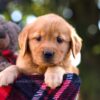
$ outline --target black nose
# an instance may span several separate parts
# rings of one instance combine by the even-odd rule
[[[5,33],[0,32],[0,39],[2,39],[6,37]]]
[[[53,55],[54,57],[54,52],[48,51],[47,51],[43,53],[44,57],[46,60],[51,59],[52,59]]]

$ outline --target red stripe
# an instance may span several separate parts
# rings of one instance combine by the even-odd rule
[[[45,83],[43,83],[40,88],[41,89],[45,90],[47,86]]]
[[[62,86],[59,90],[54,96],[54,100],[58,100],[58,99],[62,94],[67,87],[68,87],[71,82],[71,80],[65,80],[62,85]]]
[[[2,55],[9,63],[14,64],[15,64],[15,61],[17,57],[18,56],[14,55],[14,53],[10,50],[4,50],[0,52]]]
[[[0,100],[6,100],[7,96],[8,97],[11,90],[11,86],[6,86],[8,87],[0,87]]]

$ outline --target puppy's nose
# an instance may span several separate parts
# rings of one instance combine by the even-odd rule
[[[46,60],[51,59],[52,59],[53,55],[54,57],[54,52],[50,51],[45,51],[47,52],[43,52],[44,57]]]
[[[0,39],[2,39],[6,37],[5,33],[0,32]]]

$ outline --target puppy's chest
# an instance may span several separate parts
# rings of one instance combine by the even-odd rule
[[[21,67],[22,74],[23,73],[30,75],[32,75],[39,74],[37,75],[41,74],[44,74],[46,71],[47,67],[43,66],[37,66],[33,64],[34,65],[31,64],[29,64],[26,66]]]
[[[39,73],[44,74],[46,71],[48,67],[46,66],[38,66],[37,70],[38,72]]]

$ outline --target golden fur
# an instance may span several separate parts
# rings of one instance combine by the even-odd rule
[[[74,73],[79,74],[79,72],[77,68],[71,64],[70,57],[70,56],[72,52],[74,59],[79,52],[80,52],[82,44],[81,39],[77,34],[74,28],[67,22],[64,19],[57,15],[53,14],[46,14],[48,15],[44,15],[37,18],[36,21],[31,24],[27,25],[22,31],[19,36],[19,45],[20,49],[19,54],[17,61],[17,65],[16,63],[18,69],[17,71],[21,73],[28,74],[44,74],[45,76],[45,82],[49,87],[54,88],[58,86],[62,83],[63,75],[66,73]],[[54,53],[53,58],[48,61],[44,59],[43,53],[48,51]]]

